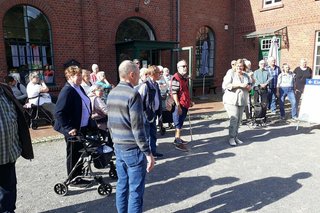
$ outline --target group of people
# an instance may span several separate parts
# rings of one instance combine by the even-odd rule
[[[307,62],[305,58],[300,59],[300,65],[291,71],[288,63],[284,63],[281,68],[276,65],[276,61],[274,57],[269,57],[267,61],[267,67],[265,60],[259,61],[259,69],[252,71],[251,68],[251,62],[246,59],[233,60],[231,63],[232,68],[228,70],[223,80],[222,87],[224,92],[223,99],[224,106],[230,119],[229,132],[229,143],[232,147],[243,143],[238,136],[238,130],[242,120],[242,115],[246,108],[251,108],[251,97],[253,92],[253,100],[255,104],[259,103],[265,112],[268,108],[270,110],[270,114],[276,115],[277,104],[279,101],[280,115],[280,119],[285,120],[285,100],[287,96],[291,105],[291,119],[296,120],[298,117],[298,112],[301,96],[303,93],[306,79],[312,78],[312,70],[307,66]],[[251,112],[246,118],[251,118]]]
[[[80,156],[79,150],[83,148],[81,143],[70,143],[68,138],[76,135],[80,133],[86,135],[90,128],[90,119],[95,119],[100,129],[109,131],[113,142],[116,156],[116,165],[118,177],[116,197],[117,208],[119,212],[141,212],[145,178],[146,172],[151,171],[154,166],[155,158],[164,156],[157,152],[157,132],[156,119],[160,116],[162,111],[161,100],[162,100],[159,82],[162,75],[159,66],[151,65],[145,70],[143,75],[144,79],[139,84],[140,74],[139,65],[137,62],[126,60],[121,63],[119,67],[119,75],[120,81],[117,86],[110,88],[106,101],[103,100],[102,94],[105,87],[97,83],[106,77],[99,79],[99,72],[97,66],[93,65],[93,72],[89,73],[76,66],[69,66],[65,71],[65,76],[67,80],[59,95],[55,108],[55,120],[54,129],[61,133],[65,136],[67,157],[67,171],[69,175],[74,167]],[[176,129],[174,144],[179,150],[187,151],[186,142],[181,139],[181,129],[189,107],[192,106],[187,81],[187,65],[185,60],[180,60],[177,65],[178,72],[171,77],[172,92],[172,96],[175,101],[175,108],[173,114],[173,119]],[[85,186],[91,183],[89,180],[74,177],[81,175],[82,167],[77,167],[77,171],[73,171],[71,179],[75,179],[70,183],[75,186]],[[91,83],[87,94],[84,84],[88,85]],[[97,82],[93,81],[95,78]]]

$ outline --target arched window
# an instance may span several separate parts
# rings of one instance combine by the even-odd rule
[[[27,77],[30,72],[35,70],[39,71],[40,77],[48,83],[50,84],[54,83],[54,77],[53,54],[52,49],[51,28],[48,20],[42,12],[34,7],[26,5],[17,5],[8,10],[5,15],[3,21],[4,37],[6,53],[6,59],[9,70],[9,74],[19,73],[21,83],[25,83]]]
[[[147,23],[146,24],[143,20],[136,18],[129,18],[124,21],[119,25],[116,36],[116,42],[128,41],[133,40],[155,40],[155,37],[152,30]]]
[[[206,76],[214,77],[215,67],[215,40],[213,31],[208,27],[204,26],[205,27],[201,27],[197,33],[196,44],[196,76],[198,77],[202,76],[203,72],[207,73]]]
[[[124,60],[128,59],[132,60],[132,59],[136,58],[140,60],[143,67],[146,67],[150,63],[158,63],[159,55],[159,51],[153,51],[151,47],[151,49],[146,48],[146,41],[154,41],[155,37],[153,31],[150,26],[147,22],[139,18],[133,17],[134,18],[129,18],[123,21],[119,26],[117,30],[116,37],[116,43],[128,43],[125,45],[117,46],[117,57],[119,63]],[[137,44],[140,42],[145,44]],[[134,42],[135,44],[131,43]]]

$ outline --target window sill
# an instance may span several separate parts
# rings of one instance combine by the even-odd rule
[[[271,6],[267,6],[261,9],[260,8],[260,12],[263,12],[276,9],[283,8],[284,6],[285,5],[281,3],[282,4],[273,5]]]

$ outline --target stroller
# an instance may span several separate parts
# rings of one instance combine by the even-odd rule
[[[253,125],[260,126],[266,126],[267,118],[266,114],[267,108],[267,90],[265,89],[260,88],[260,86],[255,86],[254,89],[254,99],[255,99],[253,104],[251,104],[251,109],[253,109]]]
[[[52,125],[54,124],[54,120],[51,114],[51,113],[46,110],[40,105],[39,104],[41,93],[37,96],[32,98],[38,98],[38,104],[36,105],[28,103],[26,103],[23,107],[25,111],[25,115],[27,122],[32,129],[35,130],[38,128],[41,123],[48,123]]]
[[[113,148],[107,145],[100,134],[91,136],[85,136],[81,135],[69,138],[67,142],[74,143],[82,143],[84,148],[80,152],[82,153],[79,159],[71,171],[69,175],[65,181],[55,184],[54,188],[54,192],[59,195],[63,196],[68,193],[68,187],[73,181],[77,182],[77,179],[83,177],[89,178],[98,183],[99,184],[97,190],[98,193],[103,196],[109,196],[112,191],[112,186],[108,183],[104,183],[102,176],[96,176],[92,170],[92,163],[96,169],[102,169],[110,166],[109,175],[110,179],[117,179],[117,175],[115,166],[112,160],[113,154],[114,156]],[[82,177],[79,176],[71,180],[72,175],[77,168],[83,165],[82,173]]]

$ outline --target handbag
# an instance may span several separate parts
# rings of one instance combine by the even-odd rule
[[[96,120],[95,120],[90,117],[88,122],[88,126],[87,126],[89,130],[94,131],[98,129],[98,126]]]

